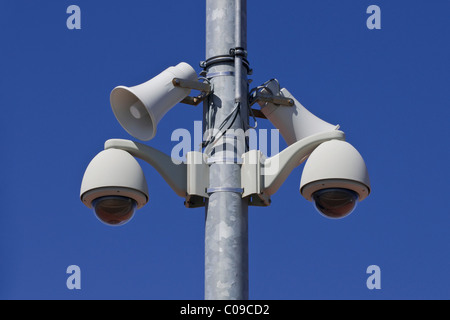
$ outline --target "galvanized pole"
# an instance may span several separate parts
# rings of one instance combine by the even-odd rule
[[[209,199],[206,206],[205,239],[205,300],[248,300],[248,199],[242,199],[240,164],[241,155],[248,150],[242,134],[248,127],[248,85],[247,81],[248,65],[246,58],[246,29],[247,25],[246,0],[206,0],[206,60],[203,65],[214,92],[204,104],[204,130],[209,132],[205,150],[209,156],[210,172]],[[236,136],[235,132],[242,133]]]

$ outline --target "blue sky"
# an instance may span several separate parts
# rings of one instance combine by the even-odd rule
[[[442,0],[350,1],[288,1],[248,0],[248,52],[254,86],[274,77],[312,112],[331,123],[339,123],[349,142],[363,155],[369,170],[373,192],[349,218],[336,221],[323,218],[298,192],[303,165],[294,170],[267,208],[249,208],[250,299],[450,299],[450,212],[447,204],[449,172],[450,65],[449,20],[450,2]],[[185,61],[200,71],[199,62],[205,59],[205,1],[28,1],[4,1],[0,14],[1,47],[0,52],[1,159],[0,290],[0,299],[204,299],[204,209],[187,209],[151,166],[141,163],[149,185],[150,201],[125,227],[111,228],[101,224],[79,200],[80,183],[86,166],[110,138],[132,139],[115,119],[109,104],[109,93],[117,85],[136,85],[149,79],[169,66]],[[147,143],[169,154],[176,143],[170,140],[172,131],[178,128],[194,129],[194,121],[201,121],[203,108],[179,104],[159,123],[157,136]],[[381,8],[382,30],[368,30],[366,8],[373,3]],[[74,3],[81,8],[81,30],[68,30],[66,8]],[[68,290],[66,268],[77,264],[81,269],[81,290]],[[368,290],[366,268],[377,264],[381,270],[381,290]],[[260,128],[273,128],[269,121],[259,121]]]

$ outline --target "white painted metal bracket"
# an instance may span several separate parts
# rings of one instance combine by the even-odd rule
[[[209,196],[207,193],[207,189],[209,185],[209,167],[206,161],[206,156],[204,153],[192,151],[187,153],[187,194],[185,204],[186,207],[191,208],[204,207],[206,200]]]
[[[204,154],[199,152],[187,152],[187,163],[175,164],[170,156],[154,148],[134,141],[119,139],[112,139],[105,142],[105,149],[114,148],[123,150],[128,152],[135,157],[143,160],[155,168],[177,195],[186,199],[185,206],[191,208],[200,207],[205,205],[205,199],[209,197],[206,191],[209,184],[209,167],[206,163]]]
[[[250,200],[256,202],[252,205],[261,205],[266,206],[270,205],[270,196],[276,193],[292,171],[292,170],[305,161],[315,148],[324,142],[335,139],[340,140],[345,140],[345,135],[343,131],[335,130],[316,134],[303,139],[291,145],[273,157],[267,158],[258,150],[251,150],[243,155],[243,162],[241,172],[241,183],[244,190],[243,197],[251,197]]]
[[[182,163],[177,165],[173,162],[171,157],[156,149],[140,143],[128,140],[118,139],[112,139],[105,142],[105,150],[112,148],[121,149],[128,152],[135,157],[136,157],[145,161],[154,167],[178,196],[185,198],[187,194],[187,165]]]
[[[249,197],[249,204],[255,206],[270,206],[270,196],[276,193],[293,169],[305,161],[315,148],[324,142],[335,139],[340,140],[345,140],[345,135],[342,131],[334,130],[313,135],[296,142],[273,157],[267,158],[258,150],[252,150],[242,155],[241,178],[241,188],[242,198]],[[128,140],[112,139],[105,142],[105,149],[115,148],[124,150],[136,157],[145,161],[155,168],[177,195],[186,199],[185,206],[189,208],[193,208],[205,206],[206,200],[209,196],[208,192],[209,184],[209,168],[207,156],[200,152],[187,152],[187,163],[174,164],[171,157],[156,149],[146,145]]]

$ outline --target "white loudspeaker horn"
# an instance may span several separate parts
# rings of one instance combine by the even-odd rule
[[[189,64],[182,62],[176,66],[170,67],[152,79],[142,84],[132,87],[119,86],[113,89],[110,96],[110,101],[112,109],[117,119],[122,126],[129,134],[138,139],[145,141],[151,140],[155,136],[158,123],[167,112],[190,94],[190,89],[173,86],[172,80],[176,78],[193,81],[197,81],[197,75],[195,71]]]
[[[272,124],[278,129],[288,145],[290,145],[304,138],[314,134],[327,131],[331,131],[339,129],[339,125],[333,125],[319,118],[306,109],[302,104],[295,99],[287,89],[283,88],[278,92],[273,92],[275,95],[294,100],[294,106],[281,106],[270,102],[261,104],[261,111]]]

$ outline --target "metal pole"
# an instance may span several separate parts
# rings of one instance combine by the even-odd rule
[[[210,156],[210,170],[209,199],[206,206],[205,237],[205,300],[248,300],[248,200],[242,198],[240,167],[239,161],[243,153],[247,150],[245,140],[232,134],[222,134],[224,129],[245,131],[248,126],[248,100],[247,69],[241,66],[245,58],[239,54],[246,49],[246,0],[206,0],[206,55],[205,68],[214,92],[204,104],[204,129],[211,133],[209,143],[205,150]]]

